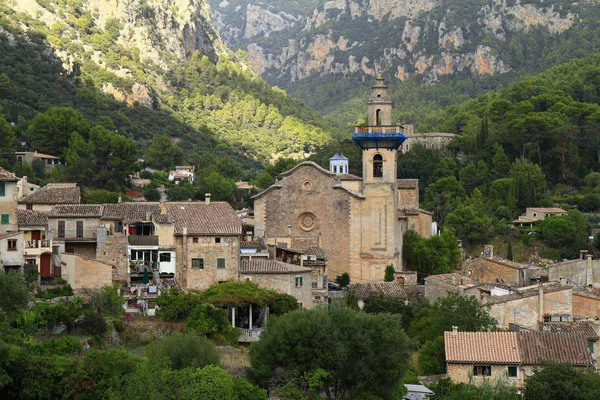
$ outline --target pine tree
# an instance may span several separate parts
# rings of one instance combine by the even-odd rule
[[[385,270],[384,281],[387,282],[393,282],[395,278],[394,276],[395,270],[393,266],[394,265],[388,265]]]
[[[511,243],[509,241],[507,251],[507,256],[506,256],[508,260],[513,261],[513,252]]]

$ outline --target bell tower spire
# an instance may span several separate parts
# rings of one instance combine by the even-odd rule
[[[368,104],[368,126],[388,126],[392,125],[392,119],[391,115],[392,107],[392,102],[387,92],[388,87],[384,84],[384,80],[381,75],[378,75],[375,84],[372,88],[372,92]]]

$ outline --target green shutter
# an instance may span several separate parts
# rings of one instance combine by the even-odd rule
[[[6,195],[5,182],[0,182],[0,196],[4,196]]]
[[[10,222],[10,215],[8,214],[2,214],[0,219],[0,223],[3,224],[9,224]]]

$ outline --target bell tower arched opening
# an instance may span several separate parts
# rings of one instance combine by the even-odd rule
[[[376,126],[380,126],[382,125],[381,118],[381,109],[377,109],[376,112],[376,119],[375,117]]]
[[[373,158],[373,177],[383,177],[383,158],[380,154],[376,154]]]

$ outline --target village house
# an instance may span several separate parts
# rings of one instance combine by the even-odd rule
[[[340,154],[331,158],[329,171],[312,162],[302,162],[279,176],[274,184],[254,197],[255,236],[263,238],[268,245],[278,245],[283,242],[290,248],[303,250],[312,247],[320,247],[327,255],[328,273],[332,278],[347,271],[355,282],[383,280],[385,267],[392,264],[397,272],[402,271],[402,235],[410,226],[428,236],[432,231],[428,212],[410,213],[405,207],[418,207],[418,185],[412,182],[409,187],[397,179],[397,157],[398,149],[405,139],[402,125],[392,123],[392,103],[382,78],[377,78],[368,105],[368,126],[356,126],[353,141],[361,148],[363,153],[362,178],[349,174],[348,160]],[[424,227],[415,225],[428,220]],[[406,192],[411,192],[410,199],[404,197]]]
[[[597,289],[593,289],[589,291],[574,291],[572,299],[573,307],[573,313],[574,317],[581,318],[596,318],[600,317],[600,293]]]
[[[571,321],[573,317],[573,291],[571,286],[563,286],[554,282],[541,285],[536,285],[515,289],[509,294],[501,296],[494,296],[484,297],[480,302],[485,306],[489,306],[489,315],[497,320],[499,328],[508,328],[510,324],[516,324],[536,331],[538,323],[553,321]]]
[[[547,265],[548,274],[551,281],[566,279],[580,286],[585,287],[594,286],[595,283],[600,285],[600,260],[594,260],[592,255],[587,255],[585,258],[565,261]]]
[[[168,177],[169,181],[173,181],[174,183],[178,184],[183,181],[187,181],[192,183],[196,180],[195,167],[193,166],[176,166],[174,170],[169,172]]]
[[[425,296],[431,303],[435,302],[438,298],[446,297],[451,291],[462,295],[476,295],[476,292],[468,290],[476,287],[476,284],[469,278],[456,273],[444,274],[432,275],[425,278]]]
[[[541,366],[546,360],[568,363],[576,367],[588,368],[595,364],[588,346],[588,340],[584,334],[576,333],[530,332],[458,332],[455,326],[451,332],[445,332],[444,337],[447,372],[449,378],[456,383],[469,383],[480,385],[487,381],[493,383],[499,380],[504,380],[520,389],[524,387],[526,378],[534,374],[534,369]]]
[[[482,257],[465,260],[462,264],[458,272],[474,281],[490,283],[500,283],[517,287],[525,286],[545,280],[540,273],[543,269],[495,257],[487,257]]]
[[[520,216],[512,222],[516,226],[530,226],[537,222],[545,219],[552,216],[558,216],[565,215],[568,213],[566,211],[560,208],[552,207],[548,208],[540,207],[534,207],[530,208],[528,207],[523,215]]]
[[[26,162],[31,165],[36,161],[43,163],[44,168],[44,172],[47,174],[51,173],[53,168],[57,165],[66,165],[65,161],[59,157],[47,154],[40,153],[36,151],[32,152],[29,151],[25,152],[16,152],[11,154],[16,158],[17,162]]]
[[[312,291],[311,281],[312,269],[271,259],[255,259],[253,260],[241,260],[239,270],[239,281],[252,281],[262,288],[274,290],[281,293],[286,293],[294,296],[302,307],[311,309],[314,305]]]
[[[17,184],[19,180],[16,175],[0,167],[0,235],[11,232],[17,231],[16,208],[18,196],[18,191]]]
[[[356,296],[358,300],[358,305],[360,309],[364,309],[364,299],[373,296],[387,296],[397,298],[405,301],[409,300],[401,285],[396,282],[382,282],[368,282],[349,285],[348,290],[353,290],[356,292]]]
[[[38,211],[17,209],[17,222],[19,231],[23,233],[23,238],[24,244],[23,255],[25,265],[36,268],[41,277],[50,277],[55,275],[53,260],[53,252],[57,254],[58,250],[53,249],[51,237],[48,233],[48,213]]]
[[[24,272],[24,262],[23,258],[24,244],[23,232],[11,232],[0,234],[0,268],[2,268],[2,272],[7,273],[10,271],[17,271],[23,274]]]
[[[74,183],[50,183],[45,186],[21,199],[17,203],[17,208],[45,212],[50,212],[55,205],[68,205],[79,204],[81,201],[81,195],[80,188]]]
[[[88,204],[70,204],[66,205],[55,205],[48,214],[48,228],[53,242],[64,246],[64,251],[68,253],[75,253],[90,258],[95,258],[96,254],[98,231],[102,228],[100,220],[104,209],[104,205]]]
[[[27,176],[22,176],[17,184],[18,192],[18,199],[20,200],[25,197],[37,191],[41,188],[40,186],[29,182]]]
[[[597,363],[600,352],[599,342],[600,338],[599,334],[600,330],[600,326],[598,321],[591,321],[581,320],[579,321],[557,322],[544,322],[539,324],[539,332],[563,333],[572,334],[581,334],[586,338],[589,350],[592,355],[593,360]]]

